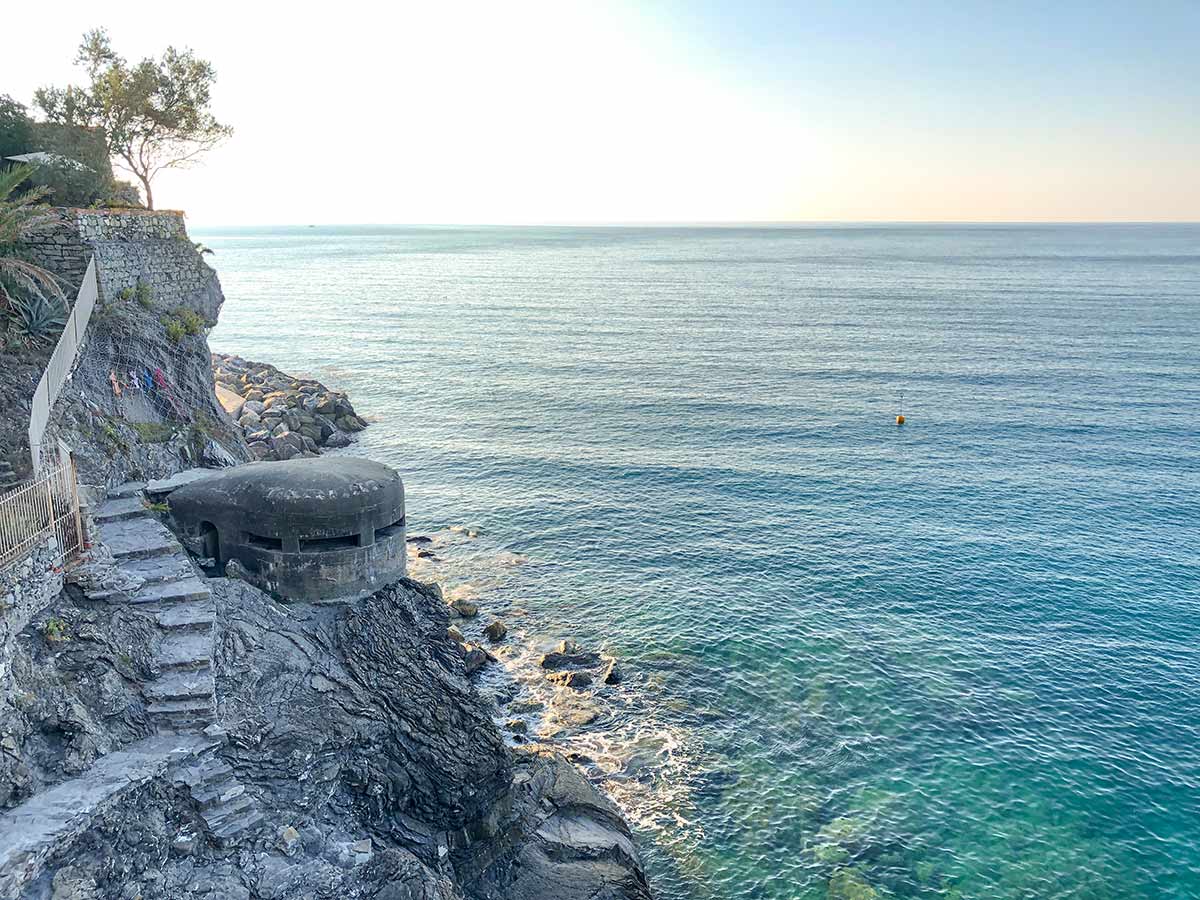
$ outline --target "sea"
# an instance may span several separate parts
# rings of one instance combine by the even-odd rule
[[[197,229],[227,297],[211,346],[343,389],[371,424],[353,449],[399,468],[407,486],[409,531],[463,535],[451,577],[514,628],[511,644],[538,648],[565,637],[618,658],[625,680],[587,694],[595,716],[568,717],[557,739],[632,821],[660,900],[847,898],[1194,898],[1200,885],[1200,224],[1014,225],[903,224],[712,227],[285,227]],[[520,653],[509,649],[515,679],[527,686]]]

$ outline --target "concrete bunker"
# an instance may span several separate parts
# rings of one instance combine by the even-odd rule
[[[386,465],[366,459],[339,457],[251,463],[195,481],[173,491],[169,498],[170,512],[188,549],[223,566],[233,559],[242,565],[252,583],[285,599],[318,600],[345,597],[376,589],[406,574],[404,486],[398,473]]]

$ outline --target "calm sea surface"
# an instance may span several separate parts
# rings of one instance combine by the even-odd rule
[[[403,470],[413,531],[463,521],[478,524],[489,547],[529,558],[501,588],[553,635],[606,646],[627,664],[626,704],[608,723],[622,750],[606,784],[638,824],[660,898],[948,897],[953,898],[1200,898],[1200,226],[1173,226],[930,226],[749,228],[306,228],[199,231],[229,297],[211,345],[346,389],[360,412],[376,420],[357,448]]]

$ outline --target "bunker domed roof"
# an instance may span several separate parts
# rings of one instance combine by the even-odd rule
[[[286,533],[312,537],[337,534],[353,534],[364,528],[385,528],[404,517],[404,488],[399,474],[389,466],[367,459],[348,457],[329,458],[301,458],[284,461],[248,463],[183,486],[170,495],[171,514],[185,519],[226,518],[235,513],[245,521],[245,531],[274,536]]]

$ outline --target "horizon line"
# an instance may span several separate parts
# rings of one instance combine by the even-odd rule
[[[910,226],[933,225],[979,226],[1090,225],[1200,225],[1200,219],[1031,219],[963,220],[881,219],[835,220],[699,220],[611,221],[483,222],[299,222],[222,223],[189,223],[200,229],[240,228],[392,227],[415,228],[658,228],[684,227],[701,228],[851,226]]]

